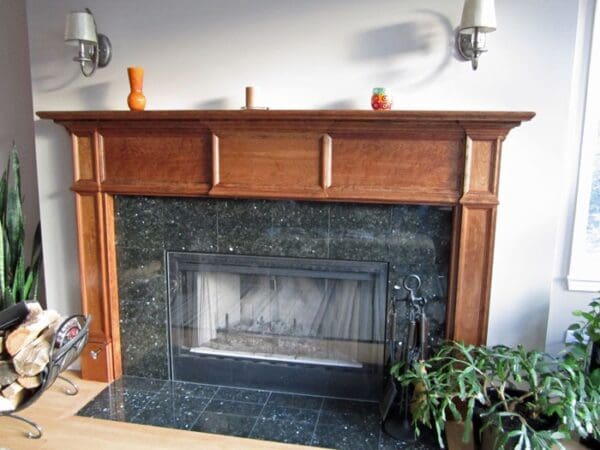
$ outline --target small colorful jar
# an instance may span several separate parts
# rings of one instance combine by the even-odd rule
[[[392,107],[392,98],[386,90],[386,88],[376,87],[373,91],[371,99],[371,105],[373,110],[390,110]]]

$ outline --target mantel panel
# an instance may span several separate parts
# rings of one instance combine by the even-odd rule
[[[381,197],[400,201],[420,203],[454,203],[461,193],[464,165],[464,145],[461,139],[449,140],[432,138],[427,140],[408,138],[398,135],[337,135],[333,135],[332,184],[328,195],[332,197],[341,196],[348,198]]]
[[[95,171],[95,154],[93,150],[94,136],[93,132],[80,132],[73,135],[73,148],[74,170],[74,180],[77,182],[93,182],[97,179]]]
[[[211,150],[211,134],[168,130],[159,130],[153,129],[140,131],[104,130],[100,132],[99,140],[100,144],[101,183],[103,191],[156,192],[162,187],[170,192],[191,193],[206,193],[211,182],[212,173]]]
[[[216,148],[215,154],[218,160],[215,176],[216,181],[211,193],[222,195],[242,195],[247,192],[278,191],[293,196],[294,191],[304,195],[320,195],[321,149],[321,135],[304,132],[257,132],[231,131],[219,133],[213,141]]]

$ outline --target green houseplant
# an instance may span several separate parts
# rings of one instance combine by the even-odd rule
[[[573,315],[583,320],[573,324],[568,329],[572,331],[576,341],[567,345],[568,354],[575,362],[586,368],[592,383],[596,388],[600,390],[600,299],[596,297],[589,305],[587,310],[577,310],[573,312]],[[583,443],[591,448],[596,448],[600,447],[600,441],[597,437],[589,436],[581,439]]]
[[[511,348],[503,346],[490,347],[467,345],[455,342],[447,342],[428,360],[415,363],[410,367],[394,366],[393,373],[402,385],[415,387],[412,406],[412,420],[418,435],[421,425],[431,428],[436,431],[440,447],[444,447],[443,434],[446,422],[453,419],[464,423],[465,429],[463,440],[467,442],[472,434],[473,422],[480,422],[482,431],[488,430],[494,443],[492,448],[539,449],[549,449],[554,445],[563,448],[560,441],[574,432],[582,436],[600,433],[597,425],[600,415],[599,394],[582,368],[571,358],[556,358],[538,351],[527,351],[523,347]]]
[[[8,160],[7,166],[0,180],[0,310],[24,300],[37,300],[39,275],[41,260],[41,235],[39,223],[36,229],[32,246],[32,252],[29,264],[25,263],[25,233],[23,211],[23,199],[21,193],[20,163],[16,146],[13,144]]]
[[[572,324],[568,329],[573,332],[575,338],[575,342],[568,345],[568,353],[589,369],[590,376],[593,382],[596,386],[600,387],[600,369],[595,359],[598,355],[598,349],[600,346],[600,298],[596,298],[590,303],[587,310],[577,310],[573,312],[573,315],[582,319],[582,321]]]

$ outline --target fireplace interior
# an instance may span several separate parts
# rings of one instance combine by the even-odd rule
[[[206,383],[221,384],[226,377],[230,384],[285,391],[291,385],[304,393],[356,398],[376,398],[381,394],[384,360],[386,291],[388,263],[312,259],[169,252],[167,258],[170,292],[169,309],[171,348],[171,368],[174,379]],[[238,371],[240,362],[246,368]]]

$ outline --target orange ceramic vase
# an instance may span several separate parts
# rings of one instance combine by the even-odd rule
[[[143,81],[144,69],[141,67],[130,67],[128,69],[127,68],[131,92],[128,96],[127,100],[130,110],[135,111],[142,111],[145,109],[146,99],[142,91],[143,87]]]

